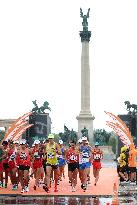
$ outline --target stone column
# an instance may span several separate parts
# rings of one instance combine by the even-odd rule
[[[82,26],[83,24],[83,31],[80,31],[81,42],[82,44],[81,63],[81,110],[79,116],[75,117],[78,121],[78,138],[80,138],[82,136],[81,131],[85,126],[88,130],[89,140],[92,144],[93,140],[93,124],[94,116],[92,116],[90,109],[90,75],[89,56],[89,43],[91,35],[91,31],[88,31],[88,24],[86,19],[84,22],[84,19],[86,15],[84,15]]]

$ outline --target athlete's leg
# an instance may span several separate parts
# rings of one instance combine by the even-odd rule
[[[46,176],[45,177],[46,181],[46,185],[49,190],[50,184],[50,180],[52,168],[50,165],[47,165],[46,168]]]
[[[59,168],[58,167],[54,169],[54,173],[55,187],[55,191],[54,189],[55,193],[57,190],[58,192],[57,187],[59,175]]]

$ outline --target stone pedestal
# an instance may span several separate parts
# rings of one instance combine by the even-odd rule
[[[78,114],[80,115],[75,118],[78,120],[78,138],[81,138],[82,134],[81,135],[81,131],[85,126],[88,130],[89,139],[90,143],[93,143],[93,123],[94,117],[90,114]]]

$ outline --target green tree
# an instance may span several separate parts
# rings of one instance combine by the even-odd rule
[[[109,139],[109,146],[112,146],[112,150],[114,153],[115,155],[116,151],[116,137],[115,136],[111,136]]]
[[[5,134],[5,131],[1,130],[0,131],[0,142],[2,140]]]
[[[58,143],[60,139],[60,138],[59,134],[54,134],[54,139],[56,143]]]
[[[104,129],[98,129],[94,130],[94,134],[93,132],[94,138],[94,142],[96,142],[96,141],[100,143],[100,145],[108,145],[109,143],[109,139],[111,136],[111,132],[108,132]]]

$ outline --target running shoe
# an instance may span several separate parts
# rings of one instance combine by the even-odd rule
[[[58,180],[57,185],[61,184],[60,183],[60,180]]]
[[[87,189],[86,185],[82,184],[81,183],[81,188],[85,191]]]
[[[3,186],[3,184],[0,180],[0,188],[4,187]]]
[[[72,187],[72,192],[76,192],[76,191],[75,187]]]
[[[58,192],[57,186],[56,188],[55,186],[54,192]]]
[[[34,188],[35,191],[36,189],[36,185],[35,184],[33,188]]]
[[[27,186],[25,186],[25,192],[29,192],[29,187]]]
[[[49,193],[49,189],[46,184],[45,186],[44,184],[43,189],[48,193]]]
[[[21,193],[24,193],[25,191],[24,187],[21,191]]]
[[[12,190],[17,190],[17,187],[15,183],[12,188]]]

